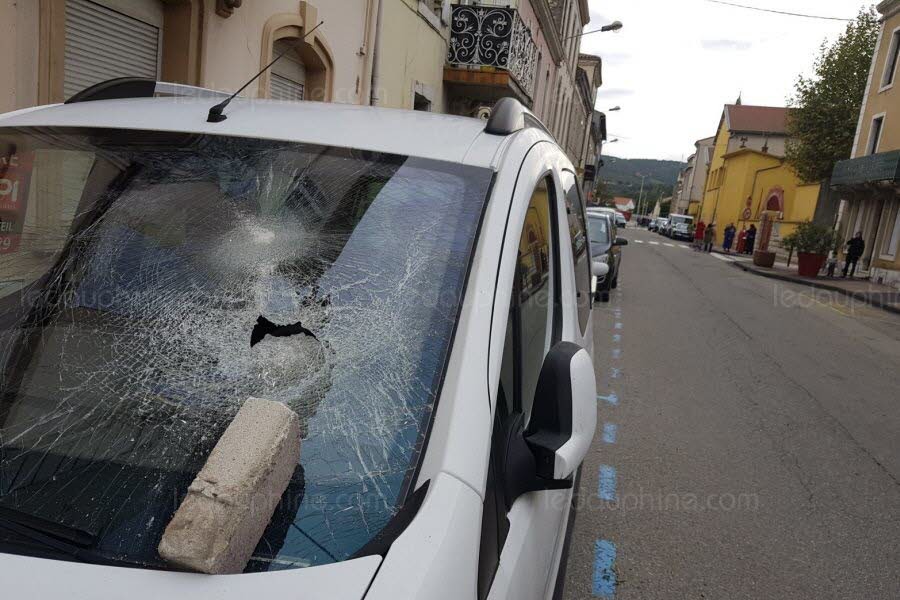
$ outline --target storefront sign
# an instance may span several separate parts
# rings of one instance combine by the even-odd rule
[[[19,247],[27,209],[28,193],[32,167],[32,158],[30,154],[14,154],[0,158],[0,254],[16,252]]]

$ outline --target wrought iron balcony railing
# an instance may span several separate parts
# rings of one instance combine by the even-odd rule
[[[447,62],[452,66],[468,66],[489,67],[506,70],[529,97],[533,97],[538,51],[531,33],[515,9],[485,6],[454,5],[452,9],[451,34]]]

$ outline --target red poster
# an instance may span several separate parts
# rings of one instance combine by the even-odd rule
[[[28,197],[28,191],[32,168],[32,161],[30,152],[0,157],[0,254],[12,253],[18,250],[26,214]]]

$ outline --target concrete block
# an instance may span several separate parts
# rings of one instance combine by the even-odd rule
[[[300,428],[298,415],[284,404],[250,397],[244,404],[215,446],[203,467],[189,487],[188,492],[166,529],[158,548],[161,557],[178,566],[208,574],[241,573],[249,560],[289,482],[300,456]]]

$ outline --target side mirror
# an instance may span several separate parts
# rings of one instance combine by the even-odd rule
[[[617,237],[614,242],[613,246],[624,246],[628,245],[628,240],[624,238],[618,237]]]
[[[591,266],[592,271],[592,275],[600,279],[604,278],[609,272],[609,267],[606,263],[599,261],[592,261]]]
[[[506,429],[506,450],[502,468],[507,508],[511,507],[516,498],[531,491],[568,488],[573,485],[574,473],[586,455],[594,437],[597,416],[595,375],[592,360],[586,350],[571,342],[560,342],[553,347],[545,358],[537,384],[530,422],[524,428],[524,415],[516,414],[510,420]]]

